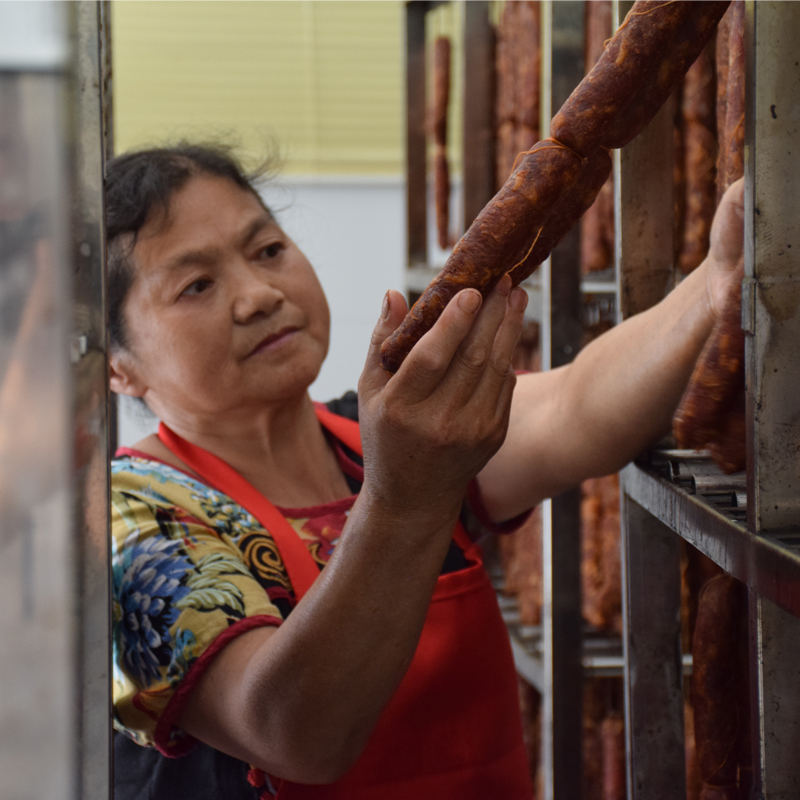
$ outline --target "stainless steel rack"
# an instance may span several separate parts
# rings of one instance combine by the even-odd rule
[[[750,736],[755,776],[747,797],[780,800],[800,799],[800,674],[800,405],[800,200],[796,188],[800,183],[800,87],[797,45],[800,35],[800,7],[796,3],[746,2],[745,257],[743,327],[747,333],[746,358],[748,461],[746,475],[722,476],[702,454],[657,450],[622,472],[624,647],[629,798],[655,800],[686,798],[679,622],[679,541],[683,538],[748,587],[747,620],[750,659]],[[637,313],[658,300],[668,276],[668,250],[657,243],[671,240],[671,210],[664,205],[671,188],[671,122],[662,115],[647,131],[619,154],[617,164],[618,273],[623,290],[622,317]]]

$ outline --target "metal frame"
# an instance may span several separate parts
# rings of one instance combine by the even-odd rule
[[[678,607],[677,550],[680,536],[749,587],[748,620],[751,675],[751,724],[755,777],[749,796],[773,800],[800,799],[800,768],[796,762],[800,739],[800,685],[797,678],[800,647],[800,499],[797,453],[800,442],[800,359],[797,347],[800,335],[800,202],[796,190],[800,177],[800,154],[795,140],[800,111],[796,42],[800,34],[800,5],[749,0],[747,8],[747,109],[745,135],[745,270],[743,320],[746,338],[748,445],[748,476],[726,481],[696,454],[654,452],[649,463],[630,465],[622,474],[626,695],[628,731],[628,798],[685,798],[681,672],[675,665],[679,644],[675,621]],[[658,299],[667,275],[661,265],[649,276],[650,259],[660,259],[657,239],[671,240],[670,214],[656,206],[669,195],[671,150],[669,120],[663,118],[646,131],[647,161],[638,157],[642,136],[622,151],[617,161],[620,278],[623,316],[638,312]]]
[[[50,800],[111,797],[109,486],[103,178],[104,155],[101,50],[102,5],[88,1],[77,3],[8,4],[3,22],[7,35],[0,49],[4,162],[15,167],[0,174],[4,204],[0,221],[4,235],[0,289],[6,313],[16,303],[21,319],[5,319],[0,369],[1,487],[0,561],[1,633],[8,646],[0,650],[4,689],[0,718],[3,741],[0,795]]]
[[[75,145],[73,223],[73,342],[79,343],[72,353],[75,402],[75,439],[79,442],[87,429],[97,433],[96,445],[74,480],[75,503],[76,559],[79,593],[77,610],[80,708],[78,743],[79,782],[76,796],[82,798],[111,797],[113,782],[111,680],[111,587],[109,538],[110,522],[110,499],[109,458],[116,439],[114,405],[108,393],[105,248],[104,169],[110,146],[110,39],[108,3],[84,0],[75,4],[72,30]]]

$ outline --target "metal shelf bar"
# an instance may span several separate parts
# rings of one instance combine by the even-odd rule
[[[680,542],[666,526],[621,491],[621,550],[623,581],[623,614],[625,670],[625,697],[628,797],[632,800],[682,800],[686,797],[682,673],[680,654]],[[615,156],[615,256],[618,291],[617,316],[619,322],[658,303],[673,285],[673,133],[674,99],[669,100],[645,130]],[[615,26],[619,25],[632,4],[624,0],[614,0]]]
[[[637,465],[629,465],[622,473],[622,490],[625,495],[708,557],[728,573],[752,588],[758,593],[791,614],[800,617],[800,592],[796,591],[800,583],[800,531],[786,531],[773,535],[756,535],[747,530],[742,523],[735,521],[704,500],[675,485],[668,480]]]

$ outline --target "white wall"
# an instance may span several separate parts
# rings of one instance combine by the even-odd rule
[[[405,229],[404,183],[401,178],[369,178],[355,177],[315,178],[290,176],[278,179],[264,190],[264,197],[287,232],[307,255],[317,271],[331,308],[331,345],[328,357],[318,378],[311,388],[313,399],[324,401],[356,388],[372,330],[379,316],[383,295],[389,287],[404,291]],[[155,430],[157,422],[127,402],[120,403],[119,444],[128,447]]]

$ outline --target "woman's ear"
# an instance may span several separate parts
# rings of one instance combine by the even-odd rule
[[[109,383],[111,390],[118,394],[122,394],[134,397],[143,397],[147,388],[139,378],[133,366],[129,355],[123,351],[112,352],[109,358]]]

